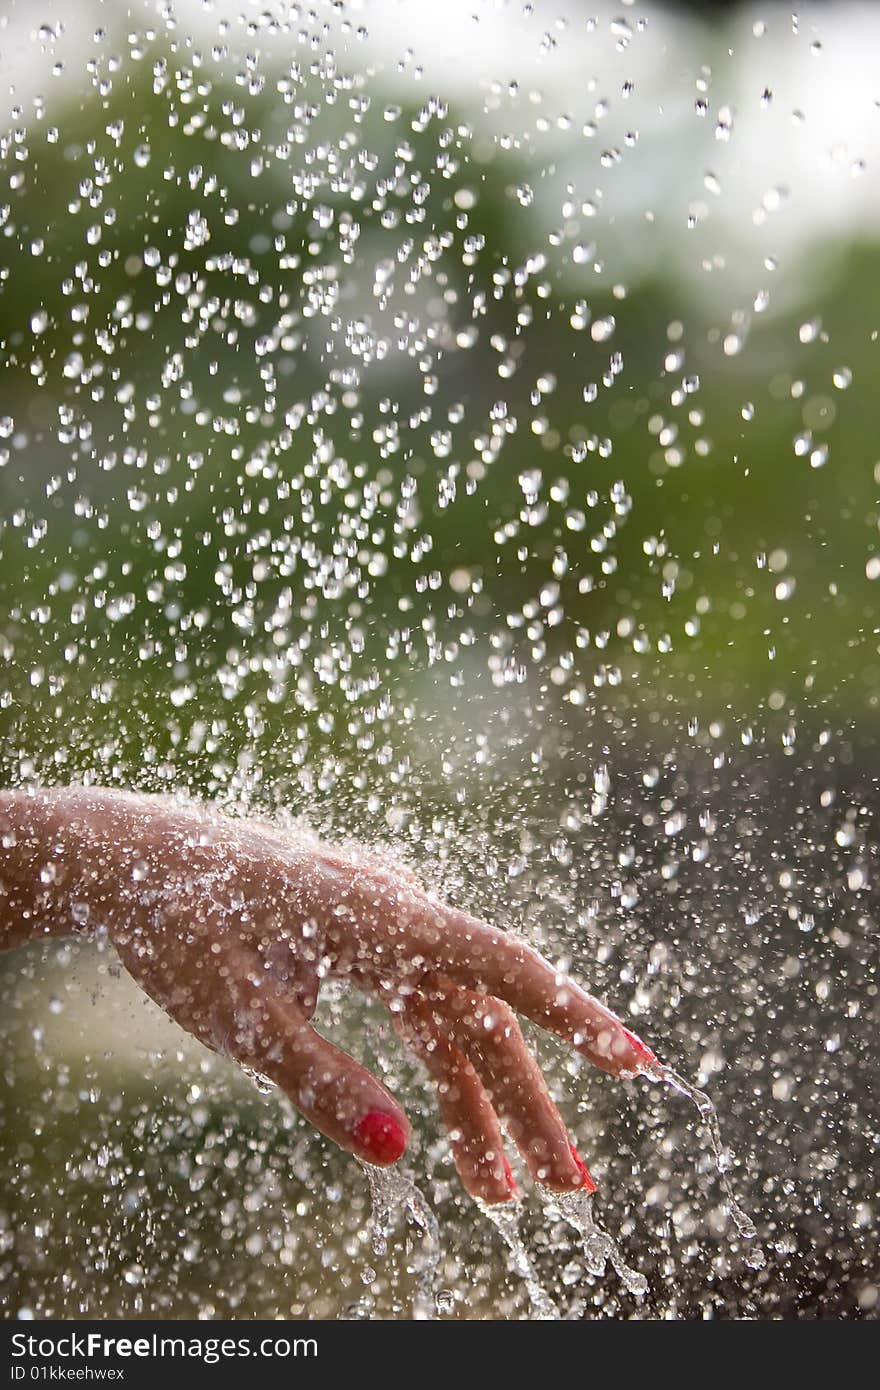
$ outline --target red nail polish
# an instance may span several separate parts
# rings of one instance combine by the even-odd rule
[[[511,1200],[519,1199],[520,1193],[509,1162],[505,1156],[502,1159],[504,1169],[505,1177],[507,1181],[509,1195]]]
[[[570,1145],[570,1149],[572,1157],[582,1175],[583,1179],[581,1186],[590,1196],[597,1191],[597,1185],[590,1174],[574,1145]]]
[[[382,1112],[370,1112],[361,1119],[354,1130],[354,1137],[370,1161],[380,1165],[388,1165],[398,1160],[406,1149],[407,1139],[402,1126],[391,1116]]]
[[[641,1063],[648,1067],[658,1068],[662,1065],[653,1051],[636,1035],[623,1026],[622,1030]]]

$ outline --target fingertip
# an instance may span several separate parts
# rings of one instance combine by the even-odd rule
[[[621,1030],[629,1046],[630,1058],[623,1058],[623,1070],[633,1070],[639,1073],[658,1071],[662,1065],[652,1049],[640,1038],[626,1027],[621,1025]]]
[[[457,1164],[462,1182],[471,1197],[485,1206],[499,1206],[516,1202],[520,1199],[521,1194],[506,1156],[501,1155],[500,1162],[496,1159],[491,1165],[482,1163],[475,1167],[469,1164]]]
[[[406,1150],[409,1136],[408,1127],[404,1127],[394,1116],[378,1111],[371,1111],[361,1118],[354,1129],[353,1136],[366,1161],[379,1166],[387,1166],[397,1162]]]
[[[602,1070],[612,1075],[620,1077],[644,1075],[657,1077],[662,1073],[663,1064],[647,1044],[612,1015],[601,1030],[591,1037],[575,1037],[574,1044],[576,1049]]]
[[[505,1201],[517,1201],[521,1195],[517,1184],[510,1163],[504,1155],[502,1159],[504,1174],[507,1190]]]
[[[590,1195],[597,1191],[597,1185],[582,1159],[573,1144],[570,1147],[571,1156],[578,1169],[581,1179],[580,1187]]]
[[[551,1165],[542,1166],[535,1175],[538,1181],[551,1191],[562,1194],[582,1191],[591,1196],[597,1189],[597,1185],[575,1147],[569,1143],[565,1156],[559,1155]]]

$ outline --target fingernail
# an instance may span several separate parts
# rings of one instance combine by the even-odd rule
[[[623,1032],[640,1061],[644,1066],[658,1068],[662,1065],[654,1052],[636,1035],[626,1028],[622,1027]]]
[[[365,1150],[371,1161],[381,1165],[391,1164],[400,1158],[406,1148],[407,1140],[404,1130],[394,1117],[382,1112],[370,1112],[361,1119],[354,1130],[354,1136],[359,1145]]]
[[[593,1179],[574,1145],[570,1145],[571,1154],[574,1161],[582,1175],[583,1180],[581,1185],[581,1189],[586,1191],[590,1196],[597,1191],[597,1185]]]
[[[505,1177],[507,1181],[509,1197],[512,1201],[519,1198],[520,1192],[508,1160],[504,1156],[502,1160],[504,1169]]]

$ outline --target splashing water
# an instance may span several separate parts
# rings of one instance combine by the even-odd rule
[[[263,1074],[243,1064],[239,1063],[239,1067],[241,1071],[249,1080],[261,1095],[269,1095],[273,1093],[277,1090],[276,1084]]]
[[[740,1204],[734,1193],[729,1171],[732,1165],[732,1155],[723,1143],[716,1107],[708,1095],[688,1082],[672,1069],[666,1066],[647,1069],[645,1075],[652,1080],[658,1080],[688,1099],[694,1104],[705,1126],[714,1160],[725,1198],[725,1207],[740,1237],[747,1241],[754,1241],[757,1235],[755,1224]],[[753,1246],[746,1260],[750,1267],[757,1269],[764,1266],[766,1259],[761,1246]]]
[[[650,1286],[646,1277],[626,1263],[615,1240],[596,1223],[593,1210],[593,1194],[581,1192],[552,1194],[546,1205],[548,1211],[557,1214],[580,1235],[585,1266],[592,1275],[603,1276],[609,1263],[627,1290],[637,1298],[646,1297]],[[736,1198],[729,1173],[733,1156],[723,1143],[716,1107],[708,1095],[692,1085],[671,1068],[661,1066],[648,1069],[644,1073],[650,1080],[658,1080],[693,1102],[706,1128],[715,1165],[725,1195],[725,1207],[741,1239],[752,1242],[757,1238],[757,1227]],[[519,1204],[489,1206],[478,1202],[481,1211],[500,1233],[511,1255],[510,1265],[513,1272],[524,1280],[535,1315],[542,1319],[559,1319],[559,1310],[539,1280],[522,1238],[519,1225]],[[756,1270],[765,1266],[766,1257],[760,1245],[753,1245],[746,1256],[748,1266]]]
[[[560,1320],[560,1313],[558,1307],[540,1282],[523,1240],[519,1224],[520,1203],[510,1203],[489,1205],[478,1201],[476,1206],[499,1232],[509,1252],[509,1265],[512,1272],[521,1278],[526,1288],[534,1315],[539,1320]]]
[[[862,55],[880,35],[880,7],[841,5],[767,24],[752,5],[606,5],[408,5],[369,0],[213,7],[198,1],[4,0],[0,29],[0,788],[74,781],[216,801],[229,811],[405,857],[444,897],[523,933],[619,1011],[650,1016],[657,1041],[723,1037],[749,1083],[724,1129],[774,1213],[774,1241],[761,1250],[710,1100],[666,1068],[650,1074],[666,1112],[709,1131],[683,1184],[654,1169],[649,1126],[625,1152],[653,1181],[655,1266],[633,1235],[624,1246],[675,1315],[880,1317],[874,1153],[880,1119],[871,1082],[880,849],[880,761],[875,734],[880,572],[873,437],[880,184],[866,177],[877,94]],[[532,1247],[524,1207],[486,1210],[497,1238],[454,1186],[442,1206],[445,1293],[438,1291],[436,1222],[422,1195],[397,1173],[367,1169],[374,1206],[344,1157],[323,1146],[264,1077],[246,1086],[190,1045],[89,942],[85,902],[70,907],[77,945],[0,968],[0,1306],[42,1317],[342,1315],[373,1242],[406,1250],[368,1284],[367,1316],[416,1315],[505,1316],[510,1290],[535,1317],[590,1315],[590,1287],[612,1260],[600,1202],[575,1199],[578,1236],[549,1228]],[[729,1238],[706,1241],[693,1195],[708,1181]],[[382,1078],[406,1102],[410,1075],[395,1044],[380,1043]],[[639,1316],[628,1286],[607,1278],[601,1310]],[[362,1038],[345,996],[331,1022],[343,1051]],[[617,1234],[646,1194],[623,1173]],[[556,1241],[575,1257],[557,1295]],[[151,885],[136,861],[130,887],[146,902]],[[621,1096],[608,1087],[604,1130]],[[576,1076],[555,1063],[554,1089]]]
[[[644,1297],[649,1289],[648,1281],[643,1275],[626,1264],[614,1239],[596,1223],[592,1208],[593,1195],[582,1191],[553,1195],[548,1204],[550,1210],[555,1211],[581,1236],[583,1257],[588,1271],[596,1276],[604,1274],[609,1263],[621,1281],[630,1293],[639,1298]]]
[[[427,1201],[411,1179],[395,1168],[381,1168],[358,1160],[368,1180],[372,1205],[370,1234],[373,1252],[383,1258],[388,1252],[388,1238],[402,1210],[408,1221],[418,1229],[421,1236],[410,1267],[416,1278],[416,1291],[413,1301],[413,1315],[416,1320],[431,1320],[435,1315],[439,1303],[435,1286],[441,1255],[440,1233],[437,1218]]]

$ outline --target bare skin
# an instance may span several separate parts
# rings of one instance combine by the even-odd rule
[[[487,1203],[507,1202],[518,1195],[503,1148],[502,1121],[534,1178],[557,1192],[594,1187],[521,1033],[516,1011],[558,1035],[597,1066],[615,1075],[635,1075],[657,1063],[653,1053],[609,1011],[520,940],[443,903],[406,872],[369,854],[349,853],[269,825],[224,817],[209,807],[117,791],[75,788],[0,792],[0,951],[37,939],[106,930],[128,971],[174,1020],[208,1046],[273,1079],[310,1123],[346,1150],[372,1163],[394,1163],[406,1147],[411,1127],[397,1099],[359,1063],[320,1036],[311,1024],[322,979],[344,976],[388,1007],[397,1032],[428,1068],[449,1133],[456,1166],[467,1192]]]

